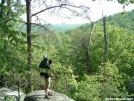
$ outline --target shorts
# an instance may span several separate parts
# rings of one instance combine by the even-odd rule
[[[44,78],[45,80],[45,87],[48,88],[50,87],[50,79],[52,78],[48,77],[50,78]]]
[[[50,76],[48,73],[40,72],[40,76],[44,76],[44,78],[49,78]]]

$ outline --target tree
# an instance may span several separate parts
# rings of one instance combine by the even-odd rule
[[[6,79],[7,73],[5,72],[10,70],[10,68],[6,66],[8,66],[8,61],[9,61],[13,58],[9,57],[13,55],[12,49],[13,47],[11,46],[16,45],[17,41],[18,43],[21,41],[18,42],[19,37],[18,36],[19,32],[15,31],[15,27],[17,27],[18,23],[13,21],[19,20],[17,21],[22,20],[19,17],[20,15],[24,13],[23,8],[21,8],[17,2],[9,0],[1,0],[0,7],[0,28],[1,36],[0,34],[1,42],[1,47],[2,51],[1,52],[3,53],[0,53],[5,55],[1,55],[1,64],[2,70],[0,74],[1,78],[1,81],[0,81],[4,87],[5,82],[7,78]],[[7,59],[4,59],[5,58]]]
[[[91,26],[91,30],[89,29],[90,25],[85,28],[81,26],[82,27],[72,30],[71,34],[72,34],[71,36],[72,38],[70,47],[71,49],[72,65],[74,66],[73,68],[78,71],[73,73],[77,73],[74,75],[81,75],[81,76],[85,74],[91,75],[92,73],[92,68],[90,55],[91,53],[90,48],[91,50],[90,45],[91,37],[93,29],[92,29],[93,27]],[[86,31],[83,31],[84,30]]]
[[[134,2],[133,0],[128,1],[126,0],[117,0],[120,4],[124,4],[125,6],[129,4],[133,4]]]
[[[31,22],[32,18],[31,14],[32,16],[31,11],[31,0],[26,0],[26,11],[27,15],[26,13],[27,17],[27,24],[26,22],[27,26],[27,42],[28,48],[27,46],[28,52],[28,64],[31,64]]]

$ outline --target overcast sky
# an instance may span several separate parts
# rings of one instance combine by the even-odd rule
[[[106,0],[97,1],[93,2],[92,0],[72,0],[74,4],[79,5],[85,5],[91,8],[91,12],[90,15],[93,21],[95,21],[102,17],[102,8],[104,12],[104,15],[108,16],[111,15],[121,12],[125,11],[123,10],[128,11],[132,11],[130,10],[134,9],[134,3],[132,6],[132,4],[128,6],[127,5],[124,10],[123,8],[124,7],[116,2],[112,1],[107,2]],[[45,13],[38,15],[41,19],[45,19],[47,21],[52,24],[59,24],[63,23],[68,24],[77,24],[89,22],[88,20],[84,20],[81,18],[75,18],[77,17],[70,19],[72,20],[63,19],[57,16],[50,16],[49,14],[49,17],[46,13],[44,14]],[[36,18],[35,17],[31,18],[33,19],[34,22]],[[35,12],[32,13],[34,13],[39,10],[37,9],[36,8]],[[65,10],[64,13],[67,13]]]

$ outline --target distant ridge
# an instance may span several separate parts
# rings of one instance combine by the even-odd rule
[[[134,30],[134,8],[132,11],[128,11],[123,14],[124,13],[119,13],[112,15],[111,15],[107,17],[106,18],[106,24],[109,25],[110,25],[123,28],[130,30]],[[60,31],[65,31],[69,29],[71,29],[78,28],[76,27],[87,25],[85,24],[50,24],[52,25],[48,25],[45,27],[51,29],[49,30]],[[22,23],[18,29],[20,30],[20,27],[22,32],[23,30],[25,33],[26,29],[26,25],[25,25],[22,27],[21,27]],[[95,23],[99,24],[97,25],[102,25],[103,27],[102,19],[97,20]],[[32,27],[33,30],[32,31],[34,30],[34,32],[37,32],[37,29],[39,28],[35,27],[34,28]]]
[[[66,31],[66,30],[75,28],[82,25],[83,24],[50,24],[52,25],[47,25],[45,26],[44,24],[45,27],[51,29],[49,30],[60,31]],[[25,24],[22,28],[22,24],[21,24],[18,29],[20,30],[21,27],[21,31],[24,31],[25,33],[26,29],[26,25]],[[33,30],[31,30],[36,32],[38,29],[38,27],[32,27]]]
[[[50,25],[50,27],[51,30],[62,31],[66,31],[66,30],[75,28],[81,25],[82,24],[54,24]]]
[[[119,13],[112,15],[111,15],[107,17],[106,18],[106,24],[109,25],[107,24],[114,26],[127,29],[130,30],[134,30],[134,9],[131,11],[130,11],[123,13]],[[96,24],[102,25],[102,19],[99,20],[95,22],[98,23]]]

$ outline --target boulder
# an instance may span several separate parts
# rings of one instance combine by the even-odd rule
[[[19,97],[18,96],[18,91],[14,91],[10,89],[2,87],[1,89],[0,87],[0,101],[18,101]],[[25,97],[25,93],[24,95],[21,91],[20,94],[20,101],[23,101]]]
[[[46,99],[44,98],[45,94],[45,91],[43,90],[37,90],[39,91],[34,91],[31,93],[27,94],[25,98],[24,97],[24,101],[48,101],[48,99]],[[53,97],[52,95],[50,100],[49,98],[49,101],[74,101],[74,100],[68,97],[64,94],[61,94],[51,90],[51,91],[53,95]]]

